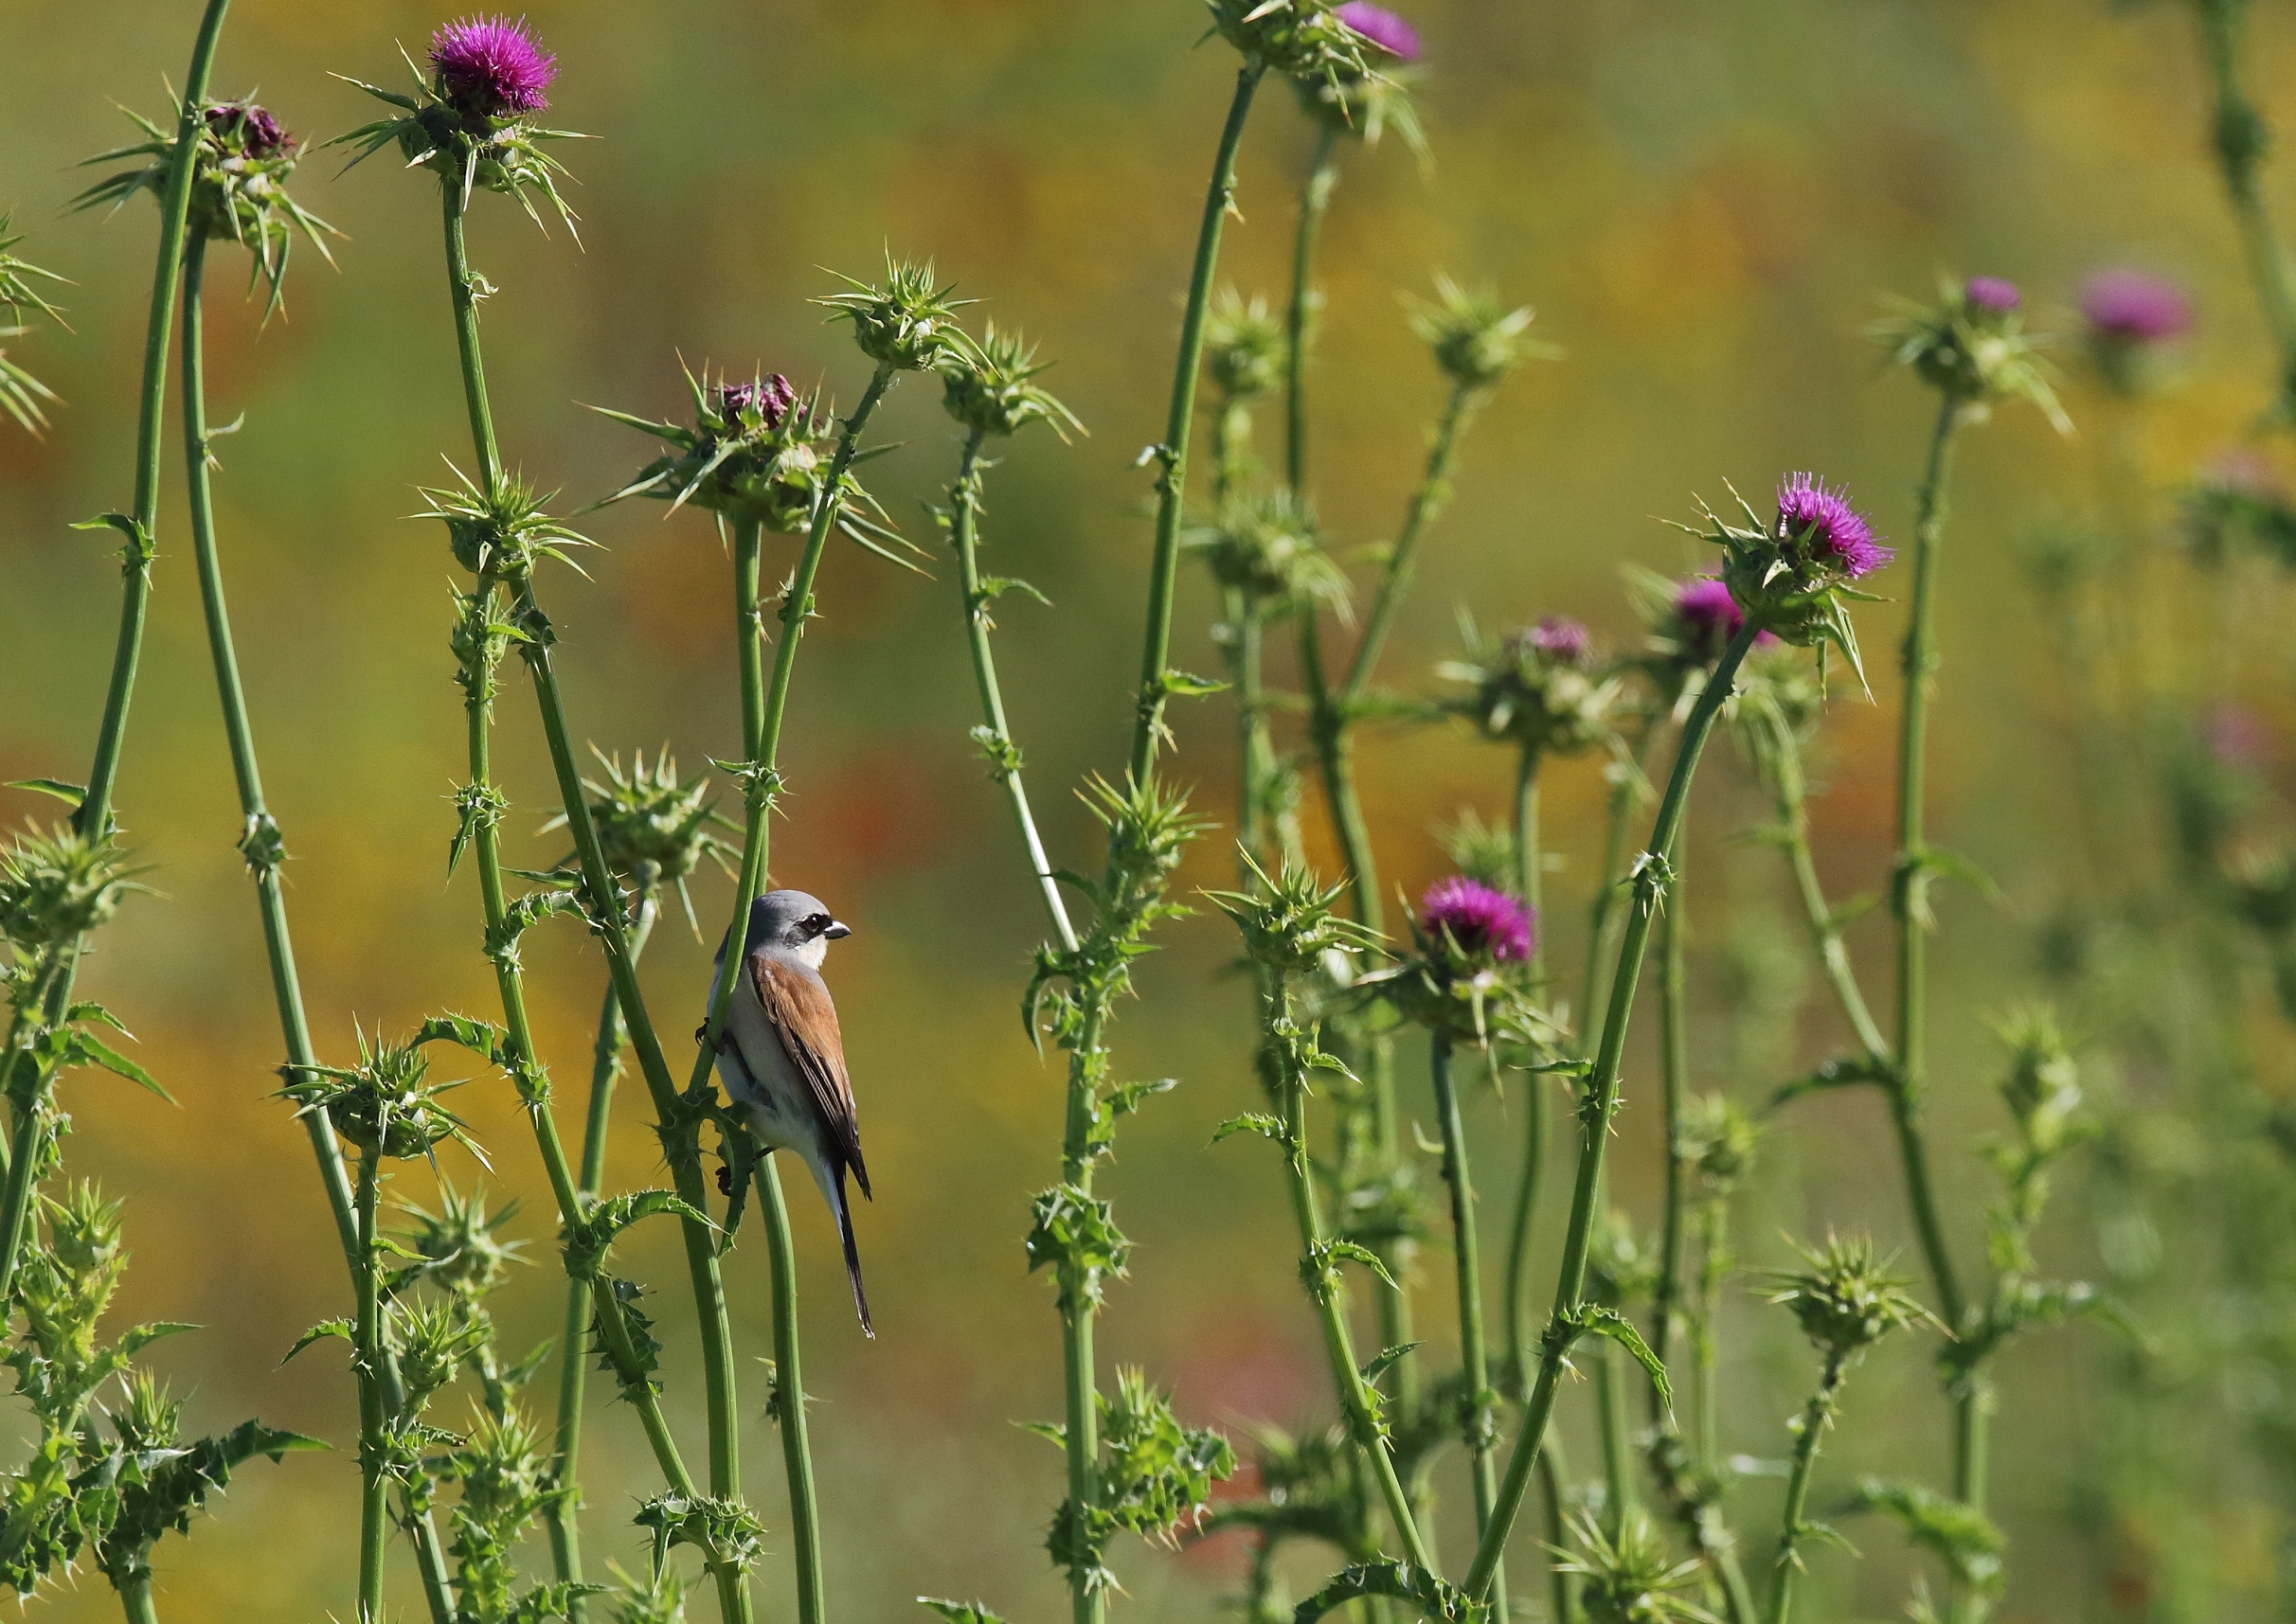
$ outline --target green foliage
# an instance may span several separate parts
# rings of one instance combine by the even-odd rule
[[[1354,1564],[1341,1571],[1320,1591],[1300,1603],[1293,1615],[1294,1624],[1311,1624],[1342,1606],[1368,1597],[1384,1597],[1408,1603],[1432,1624],[1487,1624],[1489,1607],[1466,1597],[1437,1575],[1408,1563],[1385,1560]]]
[[[2002,1557],[2008,1542],[1982,1509],[1938,1494],[1920,1485],[1868,1477],[1858,1484],[1852,1502],[1854,1509],[1883,1514],[1898,1525],[1908,1541],[1943,1561],[1958,1583],[1984,1597],[1998,1594],[2003,1582]]]
[[[1096,1310],[1103,1300],[1106,1278],[1123,1276],[1131,1243],[1114,1224],[1112,1205],[1067,1184],[1040,1192],[1032,1205],[1032,1223],[1024,1242],[1031,1271],[1051,1265],[1060,1284],[1060,1306],[1071,1312],[1084,1305]]]
[[[1290,491],[1280,488],[1234,495],[1220,505],[1210,520],[1182,533],[1182,550],[1202,560],[1215,581],[1243,595],[1247,614],[1279,616],[1323,607],[1346,618],[1352,588],[1344,572],[1320,544],[1316,516]]]
[[[644,1501],[634,1522],[653,1532],[658,1548],[666,1549],[684,1544],[695,1546],[713,1565],[729,1564],[745,1571],[763,1554],[764,1528],[752,1510],[741,1504],[672,1490]]]
[[[1647,1516],[1638,1509],[1625,1514],[1613,1536],[1592,1518],[1582,1515],[1570,1523],[1577,1548],[1557,1562],[1559,1570],[1582,1577],[1581,1599],[1588,1624],[1717,1624],[1713,1615],[1695,1602],[1690,1593],[1700,1583],[1704,1565],[1699,1560],[1677,1561]]]

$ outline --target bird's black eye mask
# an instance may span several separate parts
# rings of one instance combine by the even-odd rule
[[[801,929],[808,939],[819,937],[830,929],[834,922],[830,916],[824,913],[816,913],[801,921]]]

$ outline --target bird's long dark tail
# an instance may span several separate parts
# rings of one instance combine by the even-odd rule
[[[844,1177],[841,1169],[837,1178],[836,1216],[839,1225],[844,1254],[857,1314],[865,1335],[873,1339],[874,1333],[864,1287],[862,1271]]]

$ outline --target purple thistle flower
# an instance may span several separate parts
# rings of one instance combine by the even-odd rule
[[[1893,550],[1879,544],[1866,519],[1855,510],[1843,491],[1828,488],[1811,473],[1798,473],[1786,477],[1778,490],[1778,540],[1797,544],[1805,534],[1814,557],[1828,562],[1847,579],[1857,580],[1886,564],[1893,556]]]
[[[1349,28],[1395,60],[1406,63],[1417,61],[1422,52],[1422,41],[1416,29],[1400,15],[1365,0],[1350,0],[1336,8],[1334,14]]]
[[[208,106],[203,115],[206,125],[223,138],[237,134],[243,154],[260,160],[273,157],[292,144],[290,135],[268,111],[253,102],[226,102]]]
[[[2254,711],[2231,703],[2215,706],[2205,717],[2204,733],[2209,753],[2218,765],[2233,768],[2254,768],[2262,764],[2270,751],[2271,738],[2269,727]]]
[[[523,17],[514,23],[506,16],[477,15],[462,19],[438,29],[431,42],[429,61],[438,77],[439,94],[459,110],[492,118],[524,116],[547,107],[545,92],[556,75],[555,57],[542,50],[529,31]]]
[[[1587,660],[1591,648],[1589,633],[1583,624],[1570,617],[1550,616],[1541,618],[1536,625],[1521,634],[1531,649],[1558,663],[1579,665]]]
[[[729,424],[737,422],[743,413],[754,410],[760,415],[767,431],[778,429],[797,403],[797,394],[789,380],[777,372],[763,380],[726,384],[720,391],[720,414]]]
[[[2021,294],[2013,282],[1995,277],[1981,276],[1968,278],[1964,287],[1964,301],[1970,308],[1995,315],[2006,315],[2018,310],[2021,302]]]
[[[2182,290],[2167,280],[2126,268],[2111,268],[2095,273],[2082,287],[2081,311],[2100,339],[2147,345],[2181,336],[2191,326],[2191,307]]]
[[[1501,963],[1526,961],[1533,951],[1535,918],[1534,911],[1506,894],[1460,875],[1437,882],[1421,899],[1421,923],[1430,936],[1446,937],[1462,953]]]

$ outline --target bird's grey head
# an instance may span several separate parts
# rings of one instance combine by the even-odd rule
[[[790,954],[816,970],[822,962],[828,942],[851,935],[850,927],[836,919],[819,900],[802,891],[780,889],[759,896],[751,907],[744,952],[752,954],[768,949]]]

